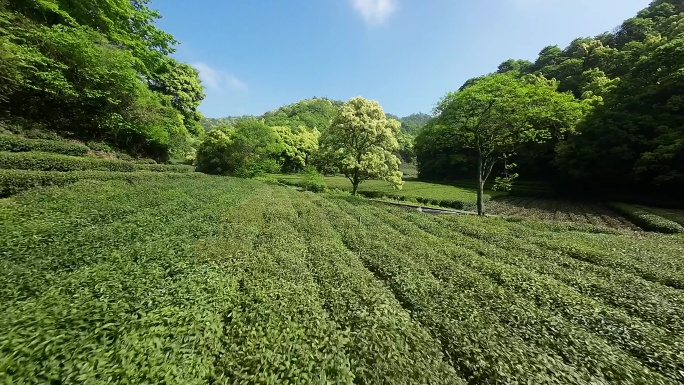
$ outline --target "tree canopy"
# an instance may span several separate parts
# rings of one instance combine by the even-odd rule
[[[351,99],[343,105],[338,116],[330,127],[322,133],[320,145],[320,162],[326,166],[345,175],[352,184],[352,191],[355,196],[361,182],[368,179],[383,179],[399,189],[403,183],[401,178],[402,174],[398,169],[400,161],[394,154],[399,148],[396,137],[399,132],[400,124],[397,120],[387,118],[383,110],[377,102],[367,100],[361,97]]]
[[[211,174],[251,176],[261,171],[278,172],[280,165],[276,163],[277,157],[284,151],[285,146],[281,137],[276,130],[268,126],[261,120],[252,119],[241,121],[233,127],[224,126],[211,131],[207,134],[206,138],[199,147],[197,154],[197,167],[200,171]]]
[[[190,137],[202,134],[199,124],[201,117],[197,109],[204,96],[197,70],[170,57],[176,43],[171,35],[157,28],[153,23],[160,15],[147,7],[148,0],[67,1],[57,0],[18,1],[0,1],[0,68],[3,74],[0,78],[0,119],[11,122],[18,121],[23,126],[36,125],[64,136],[87,140],[94,139],[107,141],[130,152],[151,156],[162,160],[187,149]]]
[[[546,80],[542,77],[529,76],[522,79],[510,74],[494,74],[483,78],[463,90],[447,94],[440,102],[435,111],[438,115],[436,124],[444,126],[446,131],[451,138],[451,143],[459,149],[472,152],[476,158],[478,189],[478,214],[484,215],[483,191],[484,185],[497,162],[505,161],[512,156],[520,145],[527,142],[543,142],[553,136],[563,135],[567,131],[572,130],[582,116],[583,110],[582,105],[570,94],[557,92],[558,82]]]

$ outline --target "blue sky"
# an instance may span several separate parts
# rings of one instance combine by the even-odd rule
[[[299,100],[316,96],[344,100],[360,95],[380,102],[385,111],[402,116],[417,112],[430,112],[441,96],[458,88],[469,78],[495,71],[498,64],[510,58],[534,60],[543,47],[555,44],[565,47],[575,37],[592,36],[611,30],[649,4],[649,0],[499,0],[477,1],[451,0],[195,0],[155,0],[151,5],[164,16],[157,24],[181,42],[175,55],[177,59],[193,64],[200,71],[207,96],[199,109],[208,117],[262,113]]]

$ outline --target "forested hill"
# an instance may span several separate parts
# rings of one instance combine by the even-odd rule
[[[424,113],[416,113],[403,118],[398,119],[401,123],[401,128],[402,132],[412,135],[416,135],[430,120],[433,117]]]
[[[212,118],[202,117],[201,124],[205,131],[210,131],[215,128],[221,126],[233,126],[239,122],[244,120],[255,119],[258,117],[251,115],[245,115],[241,116],[231,116],[220,118]]]
[[[319,131],[325,130],[336,117],[343,102],[324,98],[313,98],[304,100],[267,112],[260,116],[249,115],[239,116],[231,116],[220,118],[203,118],[201,124],[207,132],[218,126],[233,126],[240,121],[250,119],[263,119],[268,126],[281,126],[296,130],[300,127],[304,127],[309,130],[315,129]],[[422,113],[416,113],[403,118],[387,113],[388,117],[393,118],[401,122],[401,131],[410,135],[416,135],[424,125],[430,120],[432,116]]]
[[[157,28],[154,21],[161,16],[146,6],[147,0],[125,1],[107,0],[103,1],[89,0],[68,1],[50,0],[0,0],[0,121],[3,131],[48,130],[68,138],[105,141],[129,152],[153,157],[159,160],[189,152],[195,137],[203,133],[197,108],[205,96],[195,69],[170,57],[177,42],[171,35]]]
[[[580,186],[610,191],[644,191],[665,190],[673,193],[684,191],[684,78],[684,0],[656,0],[648,7],[612,31],[595,36],[575,39],[566,47],[551,46],[543,48],[535,61],[509,60],[499,65],[497,73],[514,73],[521,77],[535,75],[559,81],[558,91],[571,93],[590,107],[575,131],[555,136],[544,144],[527,145],[518,149],[515,159],[522,177],[558,182],[566,186]],[[460,178],[472,174],[471,153],[453,143],[445,131],[433,126],[425,129],[417,139],[416,146],[421,175],[432,178]],[[461,89],[476,83],[479,79],[470,79]]]

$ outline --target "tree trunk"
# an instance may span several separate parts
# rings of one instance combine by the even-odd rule
[[[484,216],[485,214],[483,195],[484,185],[485,181],[484,180],[484,171],[483,158],[481,152],[478,155],[478,174],[477,197],[477,211],[479,216]]]
[[[485,214],[484,201],[483,199],[484,181],[480,178],[478,185],[477,198],[477,207],[478,215],[480,216],[484,216]]]
[[[354,174],[352,181],[352,195],[355,196],[357,195],[358,187],[360,183],[358,172],[357,170]]]

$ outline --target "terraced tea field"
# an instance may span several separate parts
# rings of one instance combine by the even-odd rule
[[[552,221],[566,223],[575,223],[581,225],[589,225],[632,230],[638,230],[640,228],[626,218],[603,204],[594,202],[575,202],[529,197],[513,197],[500,197],[490,202],[487,206],[488,213],[509,216],[528,218],[533,220]]]
[[[33,190],[0,200],[0,304],[0,383],[111,383],[246,384],[250,383],[433,384],[599,384],[676,384],[684,382],[684,237],[597,227],[586,233],[579,226],[552,222],[452,216],[432,216],[339,195],[313,194],[255,181],[205,176],[168,178],[160,175],[132,180],[73,180],[69,186]]]

